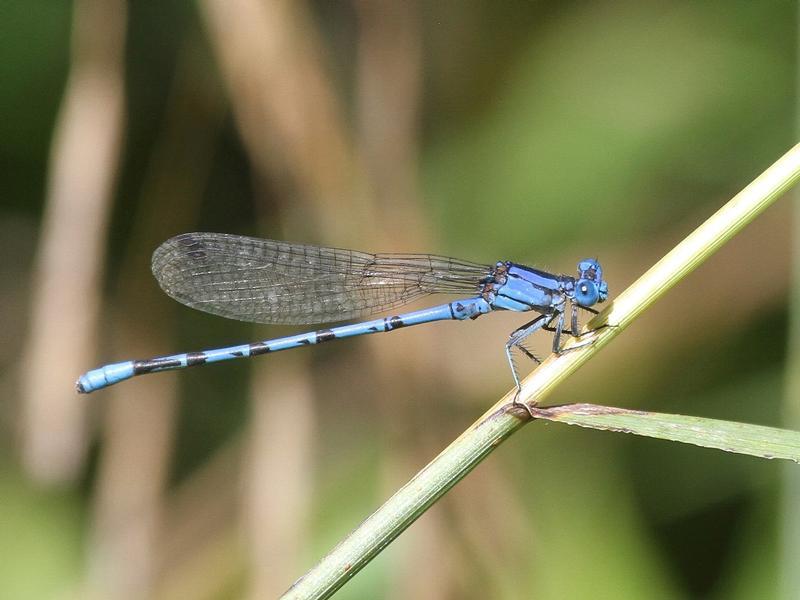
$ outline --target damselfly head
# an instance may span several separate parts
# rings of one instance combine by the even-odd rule
[[[608,284],[603,280],[602,273],[602,268],[597,260],[593,259],[584,259],[578,263],[578,277],[575,282],[574,295],[574,301],[581,306],[589,307],[599,302],[604,302],[608,296]]]

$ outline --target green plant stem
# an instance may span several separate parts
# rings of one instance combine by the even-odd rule
[[[523,381],[520,399],[535,416],[535,406],[562,381],[590,358],[676,283],[699,265],[800,179],[800,144],[795,146],[677,246],[631,286],[616,298],[610,306],[587,325],[587,330],[598,330],[588,336],[594,342],[557,356],[552,355]],[[328,598],[421,515],[431,505],[470,471],[497,446],[525,423],[531,415],[513,403],[515,390],[511,390],[474,424],[394,495],[287,591],[284,598]]]
[[[561,382],[615,337],[645,310],[734,236],[797,182],[800,177],[800,143],[790,150],[689,235],[636,281],[614,299],[612,304],[588,323],[585,330],[598,330],[591,335],[592,343],[570,352],[569,344],[566,353],[559,356],[552,355],[523,382],[521,397],[525,403],[535,406]],[[503,400],[511,399],[508,394]]]
[[[502,409],[494,414],[486,415],[458,438],[337,546],[315,567],[294,584],[284,597],[296,599],[327,598],[382,550],[505,439],[518,429],[530,418],[524,410],[517,416]]]

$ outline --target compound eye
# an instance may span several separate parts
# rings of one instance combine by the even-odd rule
[[[579,305],[588,307],[594,305],[599,299],[599,291],[596,284],[589,280],[583,279],[576,282],[575,295],[575,300]]]

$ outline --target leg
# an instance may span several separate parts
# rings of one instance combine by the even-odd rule
[[[578,309],[581,308],[595,315],[599,314],[599,312],[589,307],[580,307],[573,303],[571,306],[571,328],[567,330],[552,327],[552,321],[543,327],[544,330],[555,333],[558,341],[558,349],[554,346],[553,350],[556,354],[560,354],[564,352],[560,347],[560,339],[559,339],[561,333],[567,333],[577,339],[590,335],[603,328],[611,326],[607,323],[593,329],[583,332],[579,332],[578,315]],[[581,347],[587,344],[581,344],[566,351],[568,352]],[[563,314],[560,322],[563,326]]]
[[[570,330],[562,330],[574,337],[580,337],[591,332],[579,333],[578,312],[578,304],[571,304],[571,311]],[[546,330],[554,333],[557,331],[551,327],[552,323],[547,323],[549,324],[543,328]],[[596,310],[586,307],[581,307],[585,310],[594,314],[600,314]]]
[[[572,303],[571,310],[571,332],[574,337],[580,337],[579,331],[578,318],[578,307],[576,303]]]
[[[519,348],[525,355],[536,363],[542,362],[537,358],[526,348],[522,344],[523,341],[537,330],[541,328],[546,324],[548,319],[553,320],[549,315],[541,315],[522,326],[510,334],[509,339],[505,346],[505,350],[514,381],[517,390],[514,399],[514,403],[519,404],[518,400],[521,389],[521,385],[519,377],[514,361],[512,353],[513,348]]]
[[[556,321],[556,326],[552,330],[554,333],[552,347],[553,353],[558,354],[560,353],[561,341],[561,337],[563,330],[564,321],[565,319],[563,312],[553,316],[553,317],[547,325],[547,327],[551,327],[554,320]]]
[[[604,328],[612,326],[607,323],[603,324],[593,329],[583,332],[577,332],[577,306],[573,304],[572,309],[572,331],[570,332],[574,338],[579,339],[591,335]],[[567,349],[560,348],[556,349],[554,347],[554,352],[559,355],[567,353],[592,344],[595,340],[590,339],[586,341],[575,345]],[[598,312],[592,309],[583,307],[586,310],[595,314],[599,314]]]

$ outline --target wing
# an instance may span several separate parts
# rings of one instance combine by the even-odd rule
[[[281,324],[310,324],[354,319],[402,305],[429,294],[440,293],[477,293],[482,279],[490,273],[490,267],[444,257],[429,255],[371,254],[362,252],[215,233],[187,233],[169,239],[155,250],[152,260],[152,271],[162,289],[173,298],[190,307],[227,318],[251,322]]]

